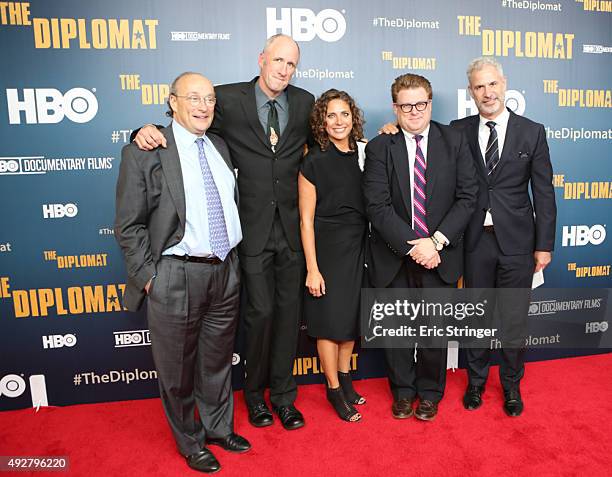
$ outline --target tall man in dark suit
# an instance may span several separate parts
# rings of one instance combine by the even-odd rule
[[[183,73],[171,85],[169,101],[173,123],[161,131],[168,147],[144,153],[134,145],[124,147],[117,186],[115,235],[124,254],[128,273],[124,304],[131,311],[136,311],[148,294],[147,317],[163,406],[179,450],[191,468],[204,472],[216,472],[220,466],[214,455],[205,447],[206,443],[219,445],[229,451],[244,452],[250,449],[248,441],[233,432],[233,399],[231,385],[231,366],[239,303],[240,277],[237,253],[234,249],[242,238],[236,202],[236,182],[227,146],[221,138],[206,133],[213,119],[215,100],[213,85],[207,78],[195,73]],[[201,419],[195,420],[195,405]]]
[[[304,418],[294,405],[298,390],[293,375],[293,365],[297,344],[304,283],[304,261],[299,232],[299,216],[297,204],[297,174],[309,133],[308,119],[314,100],[313,95],[289,84],[299,61],[299,47],[289,36],[279,34],[269,38],[259,58],[260,76],[248,82],[216,86],[217,105],[211,131],[222,136],[230,149],[234,166],[237,170],[240,195],[240,214],[244,235],[239,251],[247,295],[247,308],[244,316],[246,369],[245,396],[251,424],[260,427],[271,425],[274,420],[264,400],[265,387],[269,385],[272,405],[286,430],[296,429],[304,425]],[[165,144],[153,126],[143,127],[135,139],[141,148],[150,148]]]
[[[475,102],[480,114],[451,122],[451,126],[466,133],[477,172],[479,192],[476,210],[465,233],[465,286],[479,288],[505,288],[530,290],[534,272],[542,270],[550,263],[555,237],[556,207],[552,179],[552,170],[544,126],[505,109],[506,80],[501,65],[492,57],[483,57],[472,60],[467,71],[470,93]],[[524,343],[502,348],[503,359],[500,369],[500,378],[504,392],[504,410],[510,416],[519,416],[524,408],[519,387],[524,371]],[[466,409],[474,410],[480,407],[489,370],[491,353],[488,349],[466,349],[469,381],[463,401]],[[499,296],[497,306],[503,326],[524,329],[528,310],[528,291],[523,300],[507,303],[506,293]],[[530,184],[533,200],[528,196]]]
[[[401,130],[395,134],[381,135],[369,142],[366,151],[366,159],[363,185],[368,216],[372,225],[370,241],[371,256],[368,263],[371,281],[375,287],[408,288],[438,288],[455,287],[462,271],[462,234],[474,209],[477,189],[473,162],[462,134],[432,120],[432,90],[430,82],[422,76],[410,74],[397,77],[391,88],[394,110]],[[394,400],[392,411],[394,418],[407,418],[413,415],[422,420],[430,420],[435,417],[444,391],[446,372],[446,349],[420,348],[415,362],[415,349],[401,348],[385,350],[390,384]],[[420,398],[416,412],[412,409],[416,397]]]

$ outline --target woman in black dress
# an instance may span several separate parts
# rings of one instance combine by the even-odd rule
[[[301,234],[307,269],[304,313],[309,336],[317,338],[317,349],[327,382],[327,397],[340,417],[351,422],[357,421],[362,417],[352,404],[365,404],[365,399],[356,393],[352,384],[349,368],[355,339],[359,336],[358,329],[360,294],[364,272],[364,247],[367,228],[361,185],[361,171],[357,143],[363,136],[363,116],[352,98],[345,92],[332,89],[322,94],[313,107],[310,120],[311,129],[317,144],[305,157],[298,180]]]

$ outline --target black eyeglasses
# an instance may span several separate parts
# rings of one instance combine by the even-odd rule
[[[402,104],[394,103],[396,106],[400,108],[402,112],[406,113],[410,113],[414,107],[415,109],[420,112],[424,111],[427,107],[428,104],[431,103],[431,100],[426,100],[428,101],[423,101],[412,104],[410,103],[406,103]]]

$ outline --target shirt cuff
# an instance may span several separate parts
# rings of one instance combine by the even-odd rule
[[[447,238],[442,232],[438,231],[437,230],[434,234],[434,237],[445,246],[449,245],[450,241]]]

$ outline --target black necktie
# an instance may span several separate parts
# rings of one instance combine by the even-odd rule
[[[280,134],[280,129],[279,124],[278,113],[276,107],[276,102],[277,101],[273,100],[268,101],[269,108],[267,122],[267,129],[266,133],[272,147],[273,152],[275,147],[279,140]]]
[[[498,137],[497,133],[495,129],[496,123],[493,121],[489,121],[485,124],[490,128],[490,133],[485,154],[485,159],[487,171],[487,175],[490,175],[498,164],[500,160],[499,154]]]

